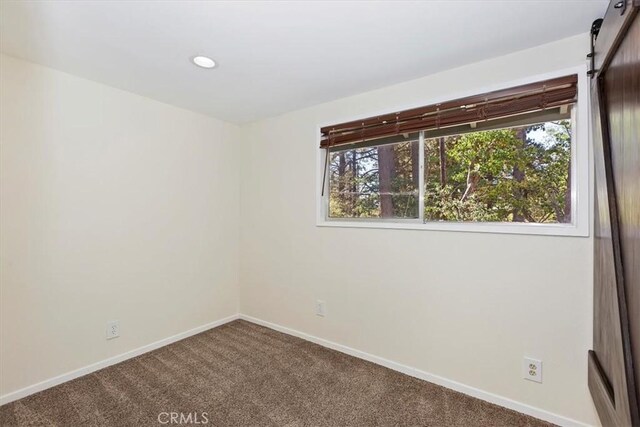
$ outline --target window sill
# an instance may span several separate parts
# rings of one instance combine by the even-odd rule
[[[589,237],[589,230],[572,224],[497,223],[474,223],[432,222],[422,223],[414,220],[396,221],[385,220],[379,221],[360,221],[332,219],[332,220],[318,220],[316,226],[323,227],[360,228],[389,229],[464,232],[506,234],[533,235],[565,236],[580,237]]]

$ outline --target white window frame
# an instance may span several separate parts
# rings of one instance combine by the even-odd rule
[[[317,142],[319,148],[321,137],[320,128],[339,122],[347,122],[360,119],[364,117],[380,115],[392,111],[399,111],[498,90],[572,74],[578,74],[578,93],[576,106],[572,108],[571,181],[572,223],[560,223],[470,222],[455,222],[451,221],[433,222],[424,222],[424,209],[420,209],[420,218],[407,219],[397,218],[329,218],[328,213],[329,192],[325,191],[323,197],[322,190],[326,151],[322,149],[317,150],[316,196],[317,204],[316,225],[320,227],[338,227],[446,231],[567,236],[590,236],[590,198],[591,200],[589,125],[589,91],[585,65],[534,76],[493,86],[482,88],[422,102],[418,105],[390,108],[385,111],[379,111],[352,117],[337,118],[328,123],[317,126]],[[422,177],[424,169],[424,136],[420,133],[419,171]],[[420,179],[419,200],[420,206],[424,206],[424,180]],[[329,187],[329,175],[327,170],[325,187]]]

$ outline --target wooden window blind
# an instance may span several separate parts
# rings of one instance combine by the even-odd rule
[[[519,86],[412,109],[324,127],[320,130],[322,135],[320,148],[329,149],[343,149],[355,144],[369,143],[376,146],[376,139],[420,131],[437,130],[472,124],[474,128],[476,124],[494,121],[498,123],[506,117],[531,115],[553,109],[558,109],[576,102],[578,78],[575,74]]]

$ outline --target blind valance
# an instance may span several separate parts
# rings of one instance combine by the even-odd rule
[[[578,78],[576,74],[537,82],[412,109],[324,127],[321,130],[322,137],[320,147],[325,148],[343,147],[370,140],[424,130],[438,129],[493,120],[565,106],[576,102]]]

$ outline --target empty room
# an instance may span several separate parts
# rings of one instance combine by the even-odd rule
[[[640,0],[207,1],[175,0],[0,0],[0,426],[265,426],[640,427]]]

